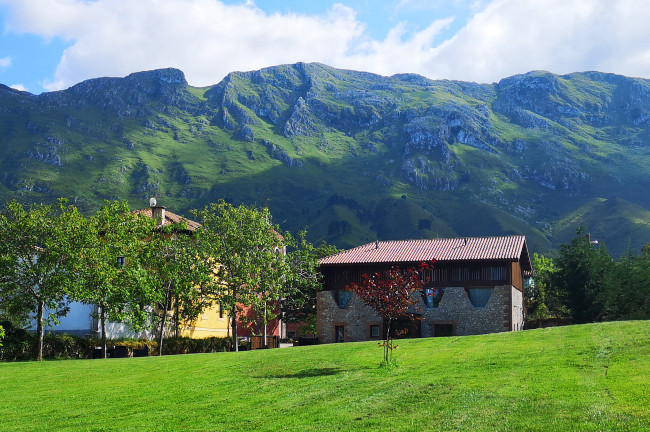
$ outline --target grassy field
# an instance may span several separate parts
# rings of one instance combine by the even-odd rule
[[[400,366],[390,371],[378,367],[382,350],[374,343],[355,343],[248,352],[123,359],[10,363],[0,364],[0,431],[108,430],[321,431],[381,430],[396,431],[450,430],[469,431],[650,431],[650,320],[577,326],[490,335],[401,341],[395,353]]]

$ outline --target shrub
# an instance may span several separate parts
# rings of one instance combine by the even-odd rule
[[[175,337],[165,339],[163,346],[163,355],[178,354],[201,353],[221,352],[230,351],[232,343],[232,339],[229,337],[213,337],[201,339],[193,339],[185,337]]]
[[[34,335],[25,330],[19,328],[15,328],[6,322],[2,322],[5,329],[5,336],[3,345],[0,349],[0,360],[5,361],[20,361],[29,360],[34,358],[35,346],[36,341]]]
[[[101,340],[97,338],[90,338],[58,333],[47,333],[44,337],[43,358],[52,359],[91,359],[97,347],[101,346]],[[33,360],[36,343],[36,338],[33,332],[11,327],[3,322],[5,335],[4,346],[0,345],[0,361],[20,361]],[[231,337],[214,337],[202,339],[193,339],[184,337],[166,338],[163,345],[163,354],[168,355],[174,354],[207,353],[230,351],[232,342]],[[111,350],[119,346],[126,347],[131,356],[135,350],[147,349],[150,355],[156,355],[158,351],[158,343],[152,340],[142,339],[119,338],[107,341],[107,348]]]

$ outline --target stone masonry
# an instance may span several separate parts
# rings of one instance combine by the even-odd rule
[[[436,336],[436,325],[451,326],[453,335],[469,335],[521,330],[523,326],[523,293],[511,285],[503,285],[490,288],[492,292],[489,299],[484,307],[473,307],[465,287],[446,287],[437,307],[426,308],[420,294],[415,292],[416,306],[411,312],[421,315],[421,337]],[[335,343],[335,326],[344,326],[344,341],[362,341],[380,339],[380,337],[370,337],[370,325],[380,325],[380,336],[384,332],[382,319],[370,308],[365,305],[354,293],[346,309],[340,309],[330,291],[320,291],[317,296],[317,334],[322,343]]]

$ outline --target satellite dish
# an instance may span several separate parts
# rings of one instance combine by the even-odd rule
[[[150,207],[156,207],[157,203],[156,199],[152,197],[151,199],[150,197]]]

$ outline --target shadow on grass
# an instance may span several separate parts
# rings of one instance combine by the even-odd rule
[[[313,368],[311,369],[307,369],[291,373],[285,374],[270,375],[268,378],[304,378],[326,376],[330,376],[338,374],[344,371],[338,368]]]

